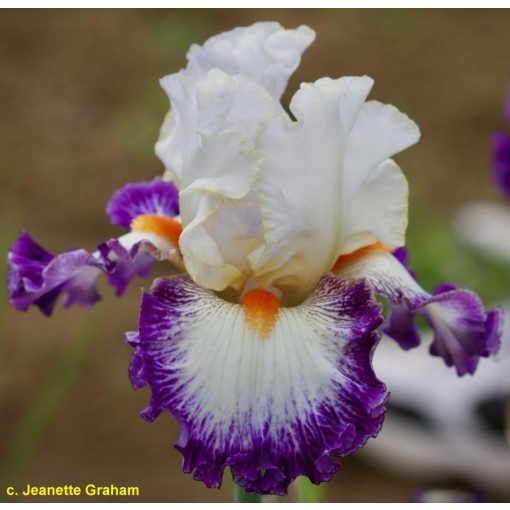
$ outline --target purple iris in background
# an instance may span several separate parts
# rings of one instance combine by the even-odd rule
[[[500,131],[493,135],[492,146],[493,172],[494,179],[496,184],[506,198],[510,199],[510,135]],[[510,91],[508,92],[504,106],[504,116],[510,127]]]
[[[413,319],[416,314],[422,315],[435,332],[430,351],[462,375],[474,372],[480,359],[497,352],[501,334],[501,311],[487,311],[475,293],[444,283],[431,294],[420,287],[408,267],[404,247],[407,224],[408,188],[406,177],[391,157],[419,141],[418,125],[394,107],[367,99],[374,82],[369,76],[323,79],[303,84],[290,101],[291,117],[279,103],[287,82],[315,35],[308,26],[286,31],[277,23],[259,23],[212,37],[202,46],[192,45],[186,68],[160,81],[172,104],[155,149],[165,167],[164,177],[147,183],[128,184],[114,194],[106,209],[111,222],[129,230],[125,235],[99,245],[94,253],[76,249],[56,256],[39,246],[24,232],[9,252],[9,292],[11,302],[21,311],[33,304],[49,315],[59,295],[64,294],[64,307],[73,303],[88,306],[97,301],[96,279],[103,272],[119,295],[136,275],[146,277],[154,260],[171,262],[182,274],[157,279],[142,299],[137,331],[126,334],[133,351],[129,372],[133,387],[151,386],[152,398],[142,414],[149,422],[167,410],[178,419],[182,433],[175,447],[184,455],[183,469],[210,487],[220,487],[226,467],[230,467],[235,482],[249,492],[283,495],[294,478],[303,475],[315,483],[329,480],[340,467],[338,458],[353,453],[378,433],[383,423],[387,391],[372,369],[372,356],[380,338],[381,308],[375,295],[384,296],[392,306],[383,329],[406,350],[419,344],[420,338]]]

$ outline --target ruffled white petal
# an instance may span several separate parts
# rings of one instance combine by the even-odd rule
[[[260,286],[274,285],[290,290],[298,301],[309,293],[321,276],[330,270],[339,254],[348,252],[379,240],[391,247],[402,245],[407,223],[407,182],[396,164],[386,158],[417,140],[418,133],[414,124],[392,107],[364,101],[373,83],[369,77],[336,79],[322,79],[312,84],[303,84],[291,103],[290,108],[297,122],[275,117],[261,137],[260,148],[265,157],[259,185],[262,214],[266,246],[251,254],[250,261]],[[359,167],[353,165],[359,150]],[[366,133],[366,145],[361,143]]]
[[[171,102],[172,108],[163,125],[160,138],[156,145],[156,153],[163,162],[179,189],[183,190],[197,179],[214,178],[225,176],[238,180],[240,173],[244,175],[251,162],[239,168],[241,159],[253,149],[254,141],[261,128],[261,122],[275,114],[277,106],[269,94],[252,80],[241,76],[231,77],[218,69],[214,69],[197,79],[182,71],[162,79],[161,83]]]
[[[184,230],[180,242],[186,268],[196,283],[220,291],[230,286],[240,290],[246,283],[263,288],[276,287],[290,297],[288,304],[301,302],[331,268],[339,255],[378,241],[393,249],[403,244],[407,222],[407,182],[397,166],[387,158],[417,141],[419,134],[416,125],[392,106],[365,101],[374,81],[368,77],[324,78],[312,84],[303,84],[289,105],[296,122],[290,119],[275,100],[274,87],[267,84],[262,70],[278,64],[289,71],[296,65],[310,35],[306,28],[286,32],[277,24],[257,24],[246,29],[238,29],[212,39],[202,47],[194,47],[189,53],[190,69],[165,78],[162,83],[172,102],[172,113],[165,123],[156,150],[181,191],[180,202]]]
[[[368,175],[385,160],[409,147],[417,142],[420,136],[419,127],[406,115],[393,106],[375,101],[369,101],[363,104],[349,137],[346,149],[345,159],[346,185],[344,189],[345,196],[351,196],[359,186],[363,184]]]
[[[195,281],[206,288],[222,290],[229,286],[239,287],[246,276],[248,254],[262,243],[260,214],[253,188],[263,157],[257,149],[256,142],[265,120],[274,116],[279,109],[267,92],[250,79],[239,76],[231,77],[216,69],[209,72],[195,83],[191,100],[188,91],[184,95],[181,78],[173,76],[167,78],[164,84],[174,104],[175,125],[166,138],[159,142],[160,153],[173,172],[180,187],[180,207],[182,222],[185,227],[180,239],[180,246],[187,270]]]
[[[141,250],[149,254],[156,260],[162,261],[167,260],[173,263],[179,269],[183,270],[183,262],[179,247],[170,240],[156,233],[132,231],[118,238],[117,241],[127,252],[131,251],[134,247],[139,246]],[[111,253],[110,258],[116,260],[115,254]]]
[[[299,65],[302,54],[315,39],[315,32],[307,26],[301,26],[296,29],[286,30],[278,22],[259,22],[247,27],[239,27],[212,37],[201,46],[193,45],[187,55],[188,63],[187,71],[196,76],[206,73],[210,69],[217,68],[232,76],[240,74],[251,78],[264,87],[277,101],[284,92],[288,79]]]
[[[408,214],[408,185],[407,180],[397,164],[389,158],[373,170],[356,190],[351,197],[346,197],[346,205],[343,215],[343,228],[341,234],[341,253],[348,253],[378,241],[393,249],[404,245]]]

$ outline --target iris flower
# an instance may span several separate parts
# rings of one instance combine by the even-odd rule
[[[374,82],[369,76],[320,79],[313,83],[303,83],[291,100],[288,113],[279,101],[287,83],[316,34],[307,26],[287,31],[277,23],[259,23],[214,36],[202,46],[193,45],[187,54],[187,68],[160,80],[171,104],[155,149],[165,168],[164,180],[127,185],[115,193],[106,210],[112,223],[129,229],[131,233],[100,245],[94,254],[79,249],[54,256],[42,249],[24,232],[9,252],[9,285],[11,302],[23,311],[33,303],[49,314],[59,294],[66,294],[65,304],[91,305],[98,297],[94,287],[97,276],[104,272],[119,294],[136,274],[146,276],[153,259],[171,261],[182,273],[157,279],[142,298],[137,332],[127,333],[127,342],[134,348],[129,373],[135,389],[148,385],[153,394],[143,416],[150,422],[165,410],[174,414],[182,429],[176,446],[183,456],[183,469],[210,487],[220,487],[225,467],[230,467],[235,482],[249,492],[285,494],[290,483],[301,474],[315,483],[329,480],[339,468],[339,458],[355,452],[381,429],[388,393],[370,366],[383,318],[376,294],[388,299],[390,311],[383,328],[407,350],[420,342],[413,316],[421,314],[435,331],[430,352],[456,368],[459,374],[473,373],[480,358],[496,352],[501,332],[501,311],[486,311],[475,293],[445,283],[430,294],[421,288],[407,264],[404,246],[407,223],[408,187],[404,174],[390,157],[419,141],[418,126],[393,106],[367,99]]]
[[[510,135],[500,131],[493,135],[492,146],[493,171],[494,181],[506,199],[510,198]],[[504,106],[504,115],[507,122],[510,126],[510,92],[509,90]]]

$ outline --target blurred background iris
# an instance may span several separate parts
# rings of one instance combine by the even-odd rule
[[[0,19],[0,241],[3,257],[23,226],[49,251],[58,252],[75,246],[93,250],[99,241],[118,235],[103,213],[110,194],[125,182],[149,179],[163,171],[152,150],[168,105],[157,79],[184,67],[187,47],[221,31],[263,20],[277,20],[290,29],[304,23],[316,30],[318,36],[292,79],[283,100],[286,104],[300,83],[323,76],[370,75],[375,79],[373,98],[395,105],[417,122],[423,132],[420,143],[396,158],[410,182],[410,225],[407,238],[411,262],[425,288],[447,279],[476,290],[488,305],[510,298],[510,265],[468,250],[453,236],[452,219],[459,205],[477,198],[503,203],[491,181],[490,139],[493,132],[504,127],[502,105],[510,79],[510,11],[489,10],[141,10],[3,11]],[[133,392],[126,375],[130,351],[123,343],[123,332],[136,329],[141,285],[148,287],[152,279],[132,284],[122,301],[113,297],[110,289],[102,287],[103,302],[92,311],[57,308],[51,320],[32,309],[23,314],[8,307],[3,287],[0,305],[0,491],[16,479],[36,485],[95,484],[139,485],[142,501],[230,501],[231,489],[227,482],[221,490],[209,490],[180,471],[181,457],[171,446],[178,436],[178,425],[168,414],[149,425],[137,415],[148,403],[149,389]],[[419,452],[412,471],[397,453],[398,443],[387,442],[371,456],[363,451],[342,462],[342,470],[324,490],[325,501],[410,501],[417,490],[431,487],[482,492],[485,499],[508,501],[510,490],[501,483],[490,483],[463,469],[422,469]],[[485,397],[474,403],[481,421],[469,437],[476,443],[484,433],[503,439],[504,407],[496,394],[494,403]],[[428,427],[420,401],[407,409],[395,401],[392,412],[411,427]],[[488,456],[491,462],[491,451],[475,445],[469,463]],[[421,438],[413,435],[404,450]],[[160,264],[153,276],[166,273]]]

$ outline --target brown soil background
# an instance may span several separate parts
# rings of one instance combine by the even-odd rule
[[[422,127],[422,142],[398,158],[409,179],[411,190],[411,229],[419,229],[431,211],[446,220],[457,205],[469,199],[497,197],[490,181],[490,133],[504,125],[500,108],[510,79],[510,12],[494,10],[195,10],[183,11],[129,10],[47,10],[3,10],[0,17],[0,205],[3,244],[11,244],[22,225],[45,247],[56,252],[76,245],[91,249],[99,242],[117,234],[104,216],[104,207],[112,191],[125,182],[150,178],[163,170],[152,149],[168,104],[157,79],[182,67],[187,47],[223,30],[261,20],[276,19],[289,28],[306,23],[317,31],[317,39],[288,87],[293,92],[301,81],[314,81],[317,77],[368,74],[376,79],[372,97],[398,106]],[[105,299],[99,307],[109,310],[106,325],[100,325],[88,359],[27,466],[24,479],[33,485],[98,484],[139,485],[142,494],[138,501],[229,501],[231,496],[228,482],[220,491],[210,490],[180,472],[181,457],[171,446],[178,436],[176,422],[166,414],[150,425],[137,416],[148,400],[149,390],[132,391],[126,376],[129,350],[123,343],[123,332],[136,328],[140,284],[135,282],[122,300],[117,300],[103,287]],[[33,309],[24,315],[9,309],[3,318],[0,366],[0,456],[5,452],[30,405],[78,328],[92,316],[80,309],[58,310],[50,320]],[[324,490],[327,501],[409,501],[415,489],[424,486],[424,480],[399,478],[356,455],[343,462],[343,469]],[[0,474],[0,487],[7,483]]]

